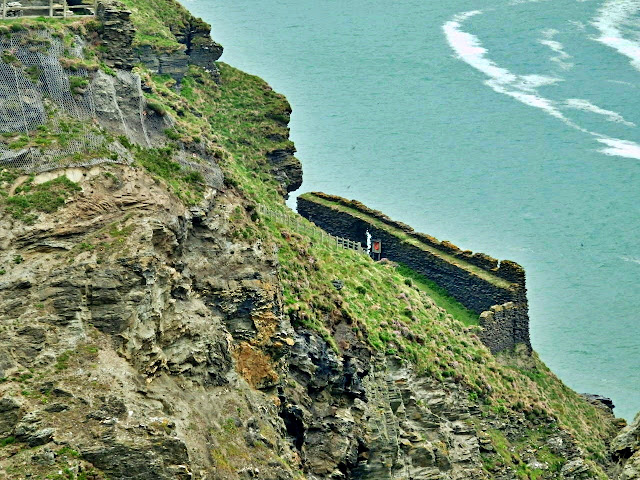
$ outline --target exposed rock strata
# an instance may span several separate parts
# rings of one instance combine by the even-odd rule
[[[611,447],[612,455],[619,463],[620,469],[619,480],[636,480],[640,479],[640,414],[638,414],[632,423],[623,429],[617,437],[612,442]]]
[[[272,172],[287,194],[294,191],[302,186],[302,167],[300,161],[294,155],[296,149],[292,146],[289,148],[275,150],[267,153],[267,158],[272,168]]]
[[[102,24],[101,42],[105,46],[103,57],[110,66],[127,70],[131,70],[136,62],[141,62],[152,71],[161,74],[167,74],[179,81],[183,78],[187,71],[189,65],[196,65],[204,68],[217,79],[219,74],[215,62],[219,59],[223,52],[222,46],[212,40],[210,35],[211,29],[209,25],[185,12],[185,18],[182,24],[172,25],[172,31],[182,48],[178,49],[160,50],[148,45],[142,45],[134,48],[135,28],[131,20],[131,13],[122,3],[115,0],[100,0],[98,8],[98,18]]]
[[[402,360],[373,354],[344,323],[335,325],[336,337],[352,347],[337,354],[315,331],[292,327],[282,311],[277,259],[271,246],[233,235],[241,224],[252,222],[241,199],[232,193],[209,190],[206,201],[199,208],[187,209],[146,175],[129,167],[109,173],[118,179],[105,182],[104,167],[65,172],[79,180],[84,192],[57,214],[48,216],[32,227],[15,223],[7,215],[0,222],[1,239],[0,262],[4,264],[19,255],[23,260],[0,280],[0,319],[4,334],[0,339],[0,357],[3,375],[12,377],[30,371],[38,375],[21,386],[37,393],[22,398],[14,383],[0,385],[0,433],[37,450],[16,449],[14,461],[59,461],[61,445],[78,452],[77,468],[95,467],[112,479],[293,479],[300,468],[308,479],[422,479],[515,478],[500,466],[487,473],[481,457],[494,449],[483,432],[491,428],[515,439],[533,426],[523,415],[509,419],[482,418],[468,391],[456,384],[418,376]],[[574,442],[549,419],[543,419],[544,428],[563,439],[557,451],[576,463],[568,466],[566,478],[577,478],[575,471],[590,472]],[[228,469],[243,454],[245,467]],[[530,462],[544,463],[532,452]]]
[[[134,57],[133,47],[132,46],[135,34],[135,29],[130,19],[131,13],[122,3],[115,1],[100,1],[98,4],[97,17],[101,23],[102,27],[102,31],[100,37],[102,44],[105,46],[103,56],[107,63],[116,68],[120,68],[129,70],[133,67]]]

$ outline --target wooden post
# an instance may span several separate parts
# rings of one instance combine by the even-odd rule
[[[4,19],[6,19],[7,15],[7,0],[3,0],[3,4],[2,17]]]
[[[49,17],[53,17],[54,16],[53,1],[54,0],[49,0]]]
[[[63,18],[67,19],[68,9],[68,4],[67,0],[63,0]]]
[[[94,0],[94,16],[97,16],[98,2],[98,0]]]

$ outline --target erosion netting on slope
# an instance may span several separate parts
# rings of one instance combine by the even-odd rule
[[[88,70],[84,68],[64,69],[60,59],[80,59],[82,52],[82,43],[78,40],[71,46],[66,46],[63,42],[46,31],[36,33],[19,33],[0,37],[1,60],[0,65],[0,131],[3,140],[0,144],[0,164],[16,167],[32,172],[37,172],[67,166],[91,165],[105,161],[118,161],[119,157],[97,123],[96,112]]]
[[[115,138],[120,135],[141,146],[150,147],[164,142],[164,130],[173,126],[168,115],[160,118],[147,112],[147,103],[142,91],[140,78],[137,74],[120,70],[108,74],[93,67],[96,63],[83,60],[84,43],[76,36],[71,45],[47,31],[34,32],[22,32],[0,36],[0,166],[10,166],[32,173],[36,173],[63,167],[89,166],[105,162],[131,163],[132,157]],[[212,184],[221,184],[221,176],[217,167],[193,158],[182,152],[174,159],[187,168],[199,171]]]

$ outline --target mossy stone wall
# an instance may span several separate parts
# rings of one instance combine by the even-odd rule
[[[322,196],[319,202],[314,195],[308,194],[297,199],[298,213],[333,235],[344,237],[359,242],[366,248],[367,232],[374,238],[382,241],[382,257],[393,261],[402,263],[435,282],[466,307],[480,315],[480,320],[483,330],[481,337],[484,343],[494,352],[512,348],[519,343],[525,343],[530,349],[528,307],[527,302],[524,270],[514,262],[504,261],[505,266],[499,277],[507,280],[511,283],[499,285],[457,265],[438,255],[425,250],[398,237],[388,230],[377,226],[373,223],[343,210],[326,205],[329,196]],[[423,234],[414,234],[412,238],[419,238]],[[476,259],[483,254],[474,254]],[[499,270],[496,260],[495,271]]]

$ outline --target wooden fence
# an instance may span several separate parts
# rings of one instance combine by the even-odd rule
[[[367,249],[362,247],[360,243],[346,238],[333,236],[318,227],[313,227],[305,222],[297,215],[290,215],[259,205],[258,206],[258,212],[286,225],[290,226],[294,229],[305,233],[315,240],[329,245],[333,245],[337,248],[350,249],[362,254],[367,254]]]
[[[90,3],[84,3],[80,5],[69,5],[67,0],[48,0],[48,3],[36,5],[26,0],[22,2],[16,1],[2,0],[2,19],[6,19],[24,17],[42,17],[40,16],[63,18],[83,16],[95,16],[97,9],[98,0],[90,0]],[[92,13],[75,13],[80,10]]]

